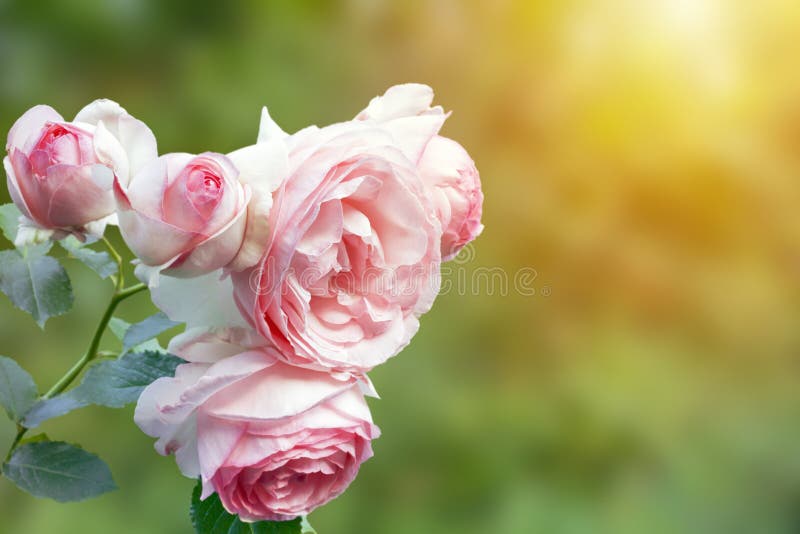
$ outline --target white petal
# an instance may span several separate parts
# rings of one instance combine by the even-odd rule
[[[113,213],[105,217],[88,223],[83,226],[86,234],[91,236],[98,237],[98,238],[103,236],[105,229],[107,225],[116,225],[118,222],[117,213]]]
[[[118,176],[125,186],[129,180],[129,177],[137,173],[143,166],[157,157],[157,145],[155,137],[150,129],[141,121],[128,114],[126,110],[117,103],[107,99],[99,99],[86,106],[76,115],[75,121],[83,122],[94,125],[102,121],[113,136],[117,139],[127,155],[128,163],[128,175]]]
[[[151,297],[154,303],[174,321],[187,323],[187,327],[202,326],[247,326],[233,299],[233,286],[230,277],[221,278],[223,273],[219,270],[194,278],[182,279],[166,276],[162,277],[158,286],[151,289]]]
[[[103,164],[96,164],[91,166],[91,177],[92,181],[99,189],[111,191],[114,180],[114,173],[111,168]]]
[[[99,161],[111,168],[113,172],[110,180],[113,180],[113,173],[121,178],[123,185],[128,185],[129,169],[128,157],[123,147],[118,140],[108,129],[102,121],[98,121],[93,138],[95,153]]]
[[[356,118],[360,120],[372,119],[381,121],[404,117],[419,115],[429,110],[434,96],[433,89],[426,85],[413,83],[391,86],[383,95],[373,98],[368,105]]]
[[[284,142],[277,140],[271,140],[267,142],[260,141],[256,144],[242,148],[228,154],[228,158],[233,162],[239,171],[239,180],[250,185],[252,189],[272,192],[281,184],[288,174],[288,151]]]
[[[258,135],[257,138],[258,143],[271,140],[280,140],[287,137],[287,133],[283,131],[271,117],[266,106],[263,106],[262,110]]]
[[[87,105],[79,111],[75,117],[74,121],[95,125],[102,121],[112,124],[116,124],[116,119],[121,116],[127,115],[127,111],[117,103],[109,99],[97,99]]]

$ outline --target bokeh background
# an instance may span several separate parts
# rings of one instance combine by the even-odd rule
[[[465,144],[482,171],[486,231],[444,274],[451,289],[437,301],[410,348],[371,374],[383,398],[370,403],[384,435],[375,443],[376,454],[347,493],[310,517],[320,534],[353,533],[792,533],[800,531],[800,58],[800,5],[794,0],[549,0],[417,1],[354,0],[334,2],[73,0],[69,2],[0,0],[0,136],[31,105],[48,102],[69,117],[94,97],[114,98],[155,130],[162,151],[228,151],[253,142],[262,104],[287,131],[348,119],[394,82],[419,81],[434,86],[439,104],[454,112],[443,132]],[[78,442],[108,460],[121,489],[94,501],[65,505],[34,499],[0,478],[0,533],[189,533],[187,510],[192,481],[181,478],[172,458],[161,458],[131,421],[133,411],[87,408],[44,426],[50,437]],[[50,321],[44,335],[29,317],[0,297],[0,353],[14,357],[34,373],[41,388],[49,387],[84,349],[111,289],[81,265],[68,264],[77,297],[73,313]],[[145,294],[125,303],[119,315],[133,322],[155,312]],[[12,441],[12,424],[0,422],[2,450]]]

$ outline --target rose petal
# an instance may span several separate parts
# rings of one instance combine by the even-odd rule
[[[207,362],[212,363],[231,356],[253,349],[264,346],[267,342],[252,329],[243,327],[229,327],[217,328],[195,327],[187,330],[171,339],[168,347],[168,351],[179,356],[185,360],[193,362]]]
[[[19,208],[23,215],[32,220],[32,215],[20,190],[14,170],[9,155],[3,158],[3,163],[7,178],[7,186],[12,202]]]
[[[55,111],[52,107],[44,105],[37,105],[26,111],[14,124],[9,131],[7,140],[6,149],[10,153],[12,148],[16,148],[28,154],[38,140],[42,129],[47,122],[63,122],[63,117]]]
[[[288,135],[277,124],[271,117],[266,106],[265,105],[262,109],[258,135],[257,140],[258,143],[275,140],[282,140]]]
[[[49,205],[47,219],[53,226],[60,227],[81,226],[88,222],[105,217],[115,209],[109,181],[103,179],[103,172],[97,170],[95,165],[74,166],[70,165],[51,165],[47,170],[46,181],[52,184],[59,184],[49,193]]]
[[[267,370],[254,374],[238,383],[235,391],[222,391],[206,404],[205,409],[211,415],[233,420],[259,421],[277,419],[300,413],[325,400],[355,385],[355,379],[339,380],[327,374],[300,368],[281,363],[277,363]]]
[[[107,99],[99,99],[86,106],[76,115],[75,120],[91,124],[97,124],[102,121],[111,134],[115,137],[123,148],[127,159],[128,174],[118,175],[123,185],[127,185],[130,177],[138,172],[148,163],[157,158],[157,145],[155,137],[150,129],[141,121],[129,115],[125,109],[115,102]]]
[[[233,299],[233,287],[230,277],[223,278],[221,269],[207,274],[193,278],[183,279],[163,277],[158,286],[151,289],[151,297],[155,305],[175,321],[187,323],[187,327],[206,326],[247,326]]]
[[[374,97],[366,108],[356,116],[356,120],[376,120],[381,121],[419,115],[429,110],[434,97],[433,89],[426,85],[413,83],[392,86],[381,96]]]
[[[94,151],[99,162],[104,164],[113,169],[113,173],[121,178],[123,185],[128,184],[129,170],[129,166],[128,157],[123,147],[115,136],[108,130],[103,122],[99,121],[95,130],[93,139],[94,143]]]
[[[202,411],[198,416],[198,452],[201,468],[201,475],[204,481],[210,480],[228,457],[246,430],[246,423],[213,418]],[[208,497],[213,491],[213,487],[204,485],[201,499]]]
[[[194,240],[196,236],[159,220],[151,218],[137,211],[124,209],[124,203],[117,200],[120,230],[126,243],[136,256],[149,265],[161,265],[173,259],[175,252],[183,249]]]
[[[165,273],[181,277],[192,277],[201,275],[221,266],[227,265],[234,259],[241,245],[246,225],[246,210],[240,210],[235,218],[225,227],[193,249],[188,255],[182,256],[169,263]],[[246,198],[249,198],[249,191]]]

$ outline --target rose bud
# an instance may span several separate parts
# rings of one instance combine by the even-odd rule
[[[107,223],[115,223],[115,206],[112,188],[115,178],[126,185],[131,175],[157,156],[156,140],[147,126],[131,116],[116,103],[108,100],[97,100],[81,110],[72,122],[66,122],[52,107],[41,105],[33,107],[20,117],[9,131],[4,161],[9,191],[12,199],[24,216],[17,239],[17,245],[52,237],[61,238],[70,233],[82,239],[88,234],[101,236]]]
[[[230,336],[223,336],[215,343],[207,337],[194,347],[184,339],[181,348],[171,344],[170,349],[194,362],[178,366],[174,377],[159,378],[144,390],[136,407],[135,421],[146,434],[158,438],[155,450],[164,455],[174,453],[181,472],[188,477],[201,479],[203,486],[202,499],[216,492],[226,510],[247,522],[264,520],[283,521],[307,514],[342,493],[354,479],[362,463],[372,456],[371,441],[379,436],[361,390],[369,390],[370,386],[351,377],[339,377],[280,363],[275,349],[228,346]]]
[[[285,154],[264,143],[256,145],[225,155],[210,152],[197,155],[178,153],[167,154],[151,162],[132,178],[127,187],[118,181],[115,187],[120,229],[123,237],[138,259],[137,276],[156,286],[159,272],[176,277],[190,277],[202,275],[223,267],[243,268],[255,263],[266,245],[266,236],[269,210],[272,202],[271,192],[285,165]]]

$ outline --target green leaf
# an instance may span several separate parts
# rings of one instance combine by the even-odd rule
[[[113,317],[109,323],[109,328],[115,336],[122,342],[126,333],[131,326],[131,324],[119,318]],[[134,346],[129,349],[123,351],[123,352],[134,351],[152,351],[166,353],[165,349],[162,347],[156,339],[150,339],[142,343]]]
[[[89,369],[80,385],[70,392],[73,398],[89,403],[115,408],[119,408],[137,401],[144,388],[160,377],[173,376],[178,365],[185,362],[174,355],[152,351],[125,354],[117,360],[100,362]]]
[[[43,400],[33,406],[25,417],[22,423],[26,428],[35,428],[45,421],[65,414],[88,405],[93,404],[114,408],[120,408],[137,401],[143,389],[156,379],[167,376],[173,376],[177,366],[186,362],[175,356],[164,352],[152,351],[123,354],[119,359],[100,362],[89,368],[80,385],[67,392],[52,398]]]
[[[27,248],[24,255],[15,250],[0,251],[0,288],[11,300],[15,306],[31,314],[42,329],[48,318],[66,313],[72,307],[73,299],[71,284],[63,267],[54,259],[45,255],[50,246],[39,246]]]
[[[314,533],[313,529],[309,530],[303,530],[303,519],[299,518],[289,521],[282,522],[270,521],[263,521],[255,523],[245,523],[236,516],[226,512],[216,492],[201,502],[200,497],[202,490],[202,485],[199,481],[193,490],[190,511],[191,520],[197,534],[293,534]]]
[[[43,422],[50,419],[64,415],[76,409],[87,406],[89,403],[82,399],[76,397],[74,393],[75,389],[68,392],[49,399],[44,399],[35,404],[26,414],[22,421],[22,425],[27,428],[36,428]]]
[[[0,355],[0,404],[5,410],[10,418],[15,421],[19,421],[34,404],[38,396],[38,391],[33,378],[12,359]]]
[[[6,238],[12,243],[14,243],[17,234],[18,224],[18,220],[21,215],[20,211],[13,202],[8,204],[0,205],[0,229]]]
[[[124,334],[123,341],[123,346],[124,350],[128,350],[133,347],[137,346],[180,324],[171,320],[162,312],[159,312],[138,323],[131,325]]]
[[[49,437],[48,437],[46,433],[41,433],[34,436],[22,439],[17,446],[21,446],[30,443],[34,443],[46,441],[51,441]]]
[[[9,460],[3,467],[3,473],[21,489],[35,496],[49,498],[62,502],[80,501],[117,489],[107,465],[97,456],[87,452],[76,446],[63,442],[40,441],[22,445],[16,449]]]
[[[73,257],[77,259],[96,272],[100,277],[104,279],[117,273],[118,269],[116,261],[112,258],[108,252],[102,251],[97,251],[90,248],[75,237],[71,235],[59,241],[60,246],[66,250]]]
[[[109,322],[108,327],[111,330],[115,337],[121,341],[123,340],[125,333],[130,326],[130,324],[122,319],[116,317],[112,317]]]

